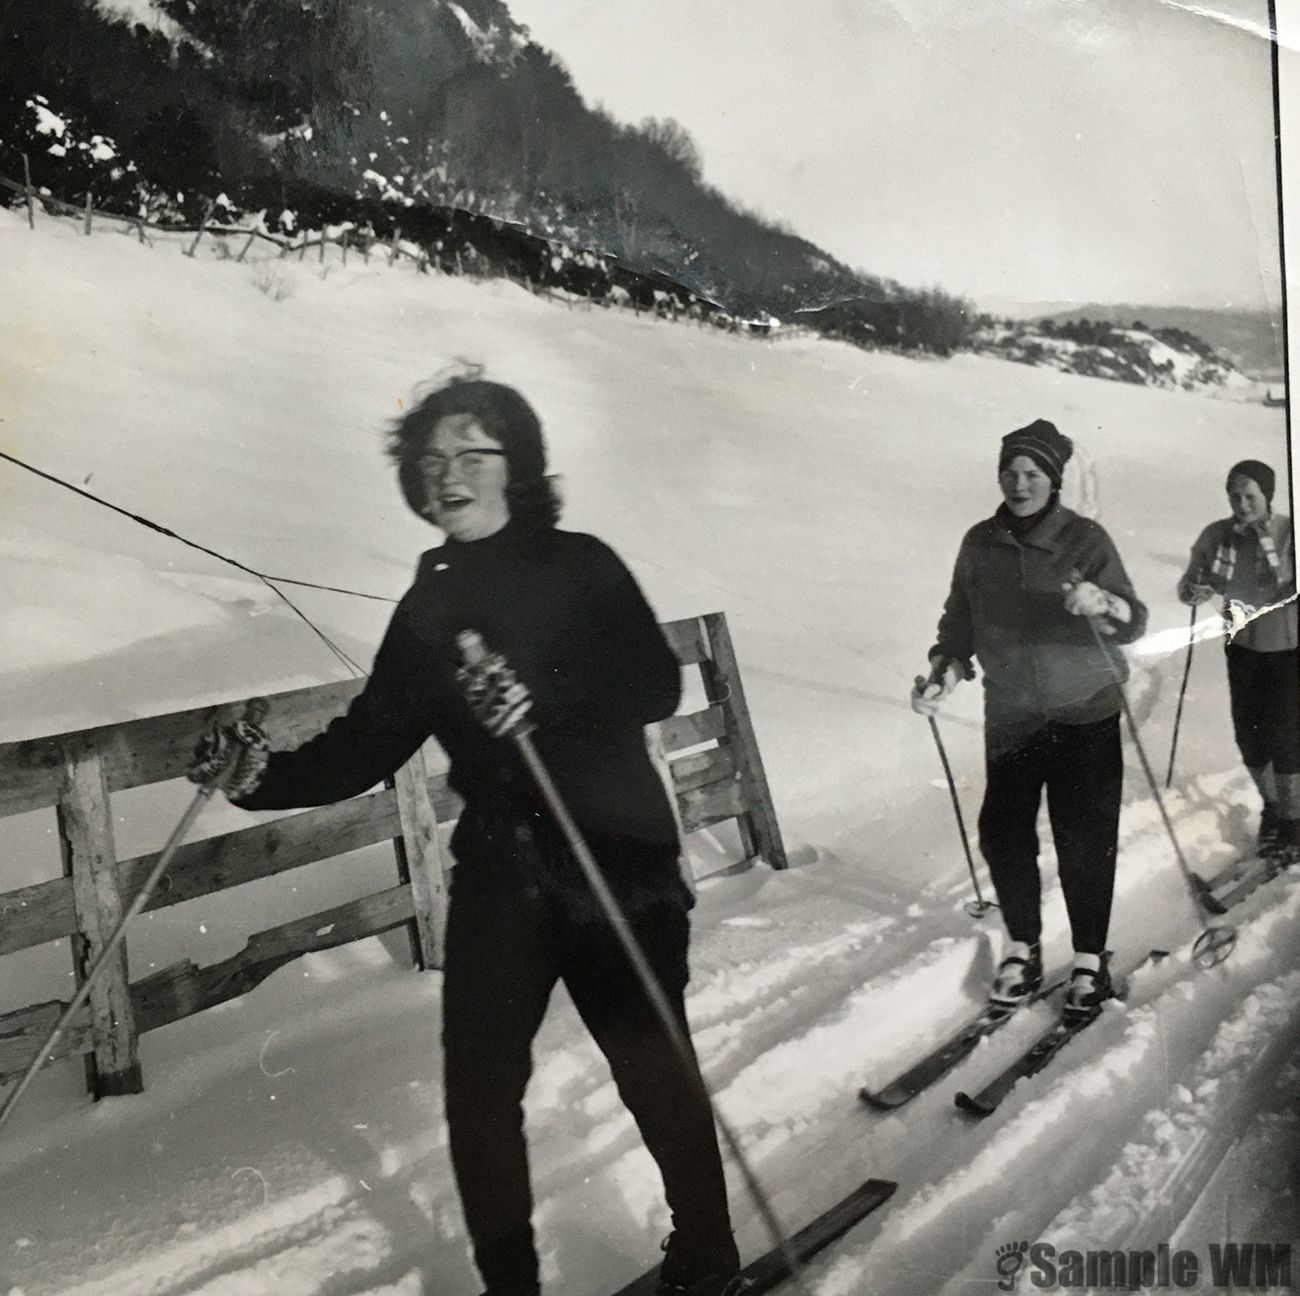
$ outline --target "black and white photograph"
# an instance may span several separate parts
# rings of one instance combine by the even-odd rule
[[[1300,675],[1290,398],[1300,130],[1300,0],[0,0],[0,1296],[971,1296],[971,1292],[1300,1291]]]

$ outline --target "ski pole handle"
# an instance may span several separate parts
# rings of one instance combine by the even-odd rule
[[[500,654],[490,651],[478,631],[466,630],[459,633],[456,641],[461,660],[456,676],[468,704],[476,717],[490,733],[499,738],[531,732],[533,726],[527,717],[532,707],[532,695]]]
[[[236,785],[236,793],[249,790],[259,779],[267,761],[268,747],[261,725],[270,708],[264,698],[257,697],[247,700],[243,713],[237,720],[215,720],[200,739],[195,749],[193,761],[186,771],[186,778],[200,786],[228,787],[232,782]]]

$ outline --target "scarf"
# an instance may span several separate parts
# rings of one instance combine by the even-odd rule
[[[1274,541],[1268,529],[1269,518],[1252,523],[1235,523],[1227,537],[1218,547],[1210,571],[1210,576],[1221,579],[1225,586],[1233,577],[1237,560],[1237,538],[1252,534],[1256,536],[1260,552],[1267,565],[1257,570],[1258,577],[1262,579],[1271,578],[1273,585],[1280,581],[1278,556]]]

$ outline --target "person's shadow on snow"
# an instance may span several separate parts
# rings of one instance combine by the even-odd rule
[[[394,1296],[477,1296],[482,1287],[473,1268],[463,1232],[440,1113],[430,1112],[425,1134],[396,1131],[397,1144],[408,1154],[405,1164],[393,1171],[383,1164],[393,1153],[381,1131],[378,1139],[342,1112],[313,1126],[321,1136],[314,1152],[357,1189],[344,1207],[377,1228],[376,1246],[387,1253],[361,1257],[361,1263],[340,1271],[317,1288],[317,1296],[364,1296],[391,1288]],[[419,1148],[410,1156],[412,1136]],[[447,1227],[448,1217],[454,1217],[454,1228]]]

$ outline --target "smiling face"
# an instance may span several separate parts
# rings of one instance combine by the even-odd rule
[[[1027,517],[1047,506],[1052,490],[1052,482],[1048,475],[1036,461],[1027,455],[1016,455],[999,472],[999,483],[1008,509],[1016,517]]]
[[[464,542],[486,538],[504,527],[511,517],[505,493],[510,473],[502,444],[486,433],[472,415],[459,414],[446,416],[436,423],[419,462],[429,517],[449,538]]]
[[[1235,520],[1239,523],[1253,523],[1269,517],[1270,507],[1267,499],[1259,485],[1253,478],[1239,474],[1232,477],[1228,484],[1228,500]]]

